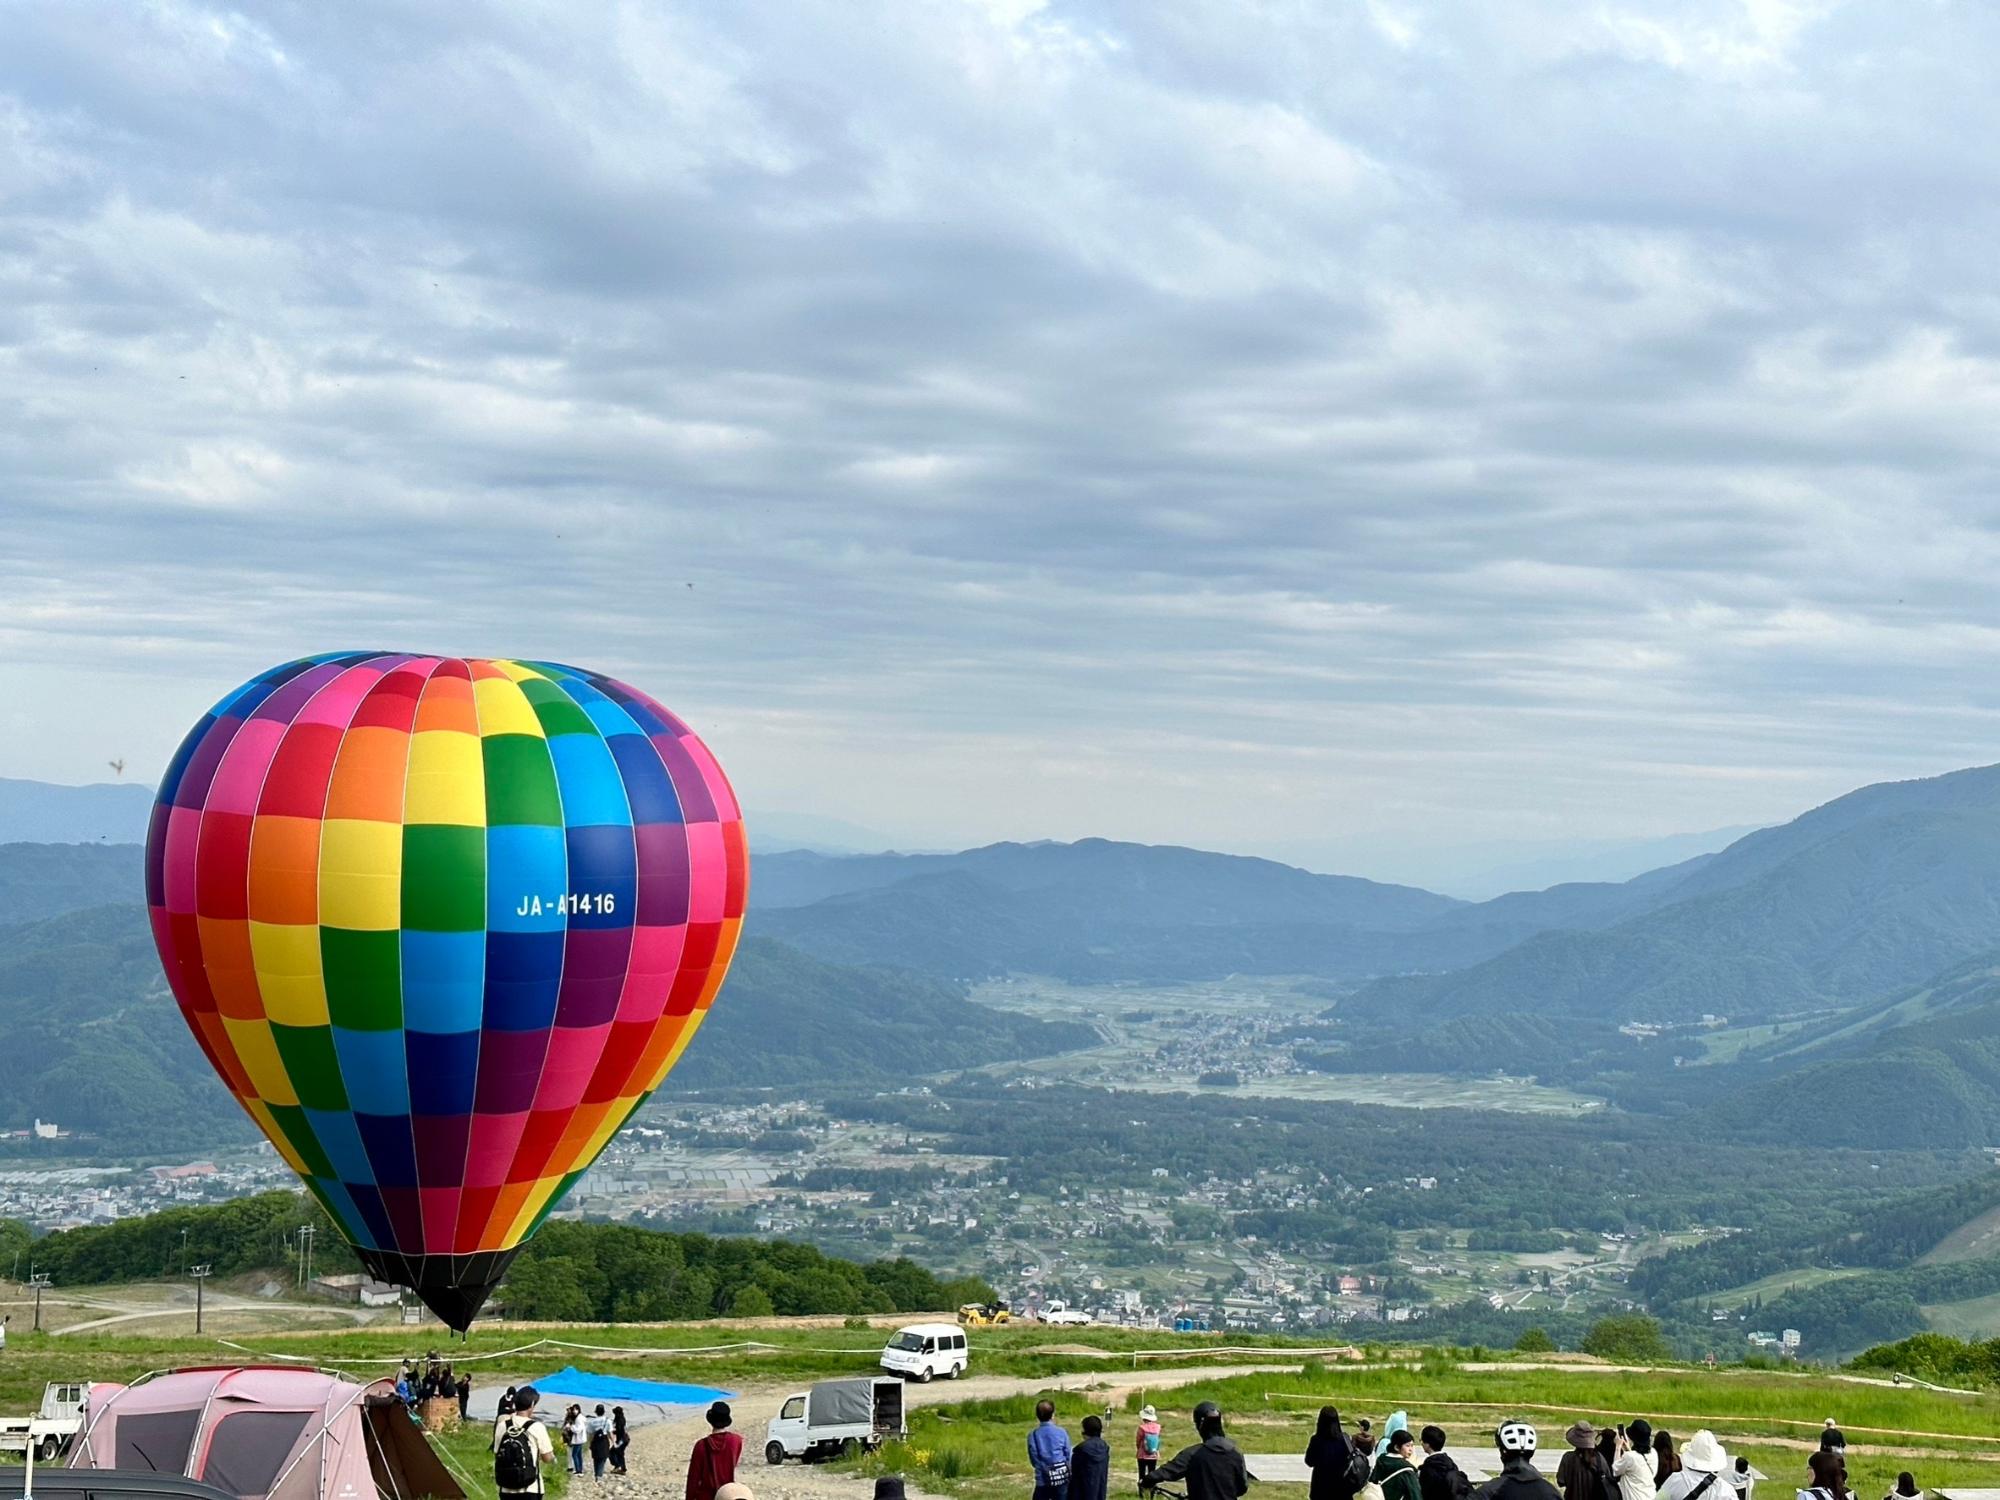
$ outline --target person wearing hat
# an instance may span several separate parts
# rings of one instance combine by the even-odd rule
[[[695,1443],[691,1452],[685,1490],[686,1500],[721,1500],[719,1492],[735,1482],[742,1449],[742,1436],[731,1430],[732,1414],[727,1402],[716,1400],[705,1415],[711,1431]]]
[[[1598,1447],[1598,1432],[1588,1421],[1578,1421],[1564,1433],[1571,1450],[1559,1461],[1555,1482],[1565,1500],[1614,1500],[1616,1489],[1610,1469]]]
[[[1162,1444],[1162,1431],[1156,1408],[1150,1403],[1141,1407],[1135,1439],[1137,1470],[1140,1487],[1144,1488],[1148,1477],[1158,1468]]]
[[[1732,1489],[1727,1478],[1731,1461],[1722,1446],[1711,1431],[1701,1428],[1688,1440],[1679,1452],[1680,1471],[1671,1475],[1659,1492],[1660,1500],[1729,1500]]]
[[[1501,1473],[1475,1491],[1473,1500],[1561,1500],[1560,1492],[1536,1469],[1534,1461],[1538,1446],[1537,1430],[1525,1421],[1514,1420],[1502,1423],[1495,1433],[1496,1446],[1501,1462]]]
[[[541,1495],[544,1491],[543,1468],[554,1460],[555,1450],[546,1429],[535,1413],[539,1393],[530,1385],[513,1391],[510,1401],[503,1401],[490,1446],[495,1456],[495,1486],[500,1495]]]

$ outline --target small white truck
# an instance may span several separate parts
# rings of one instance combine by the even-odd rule
[[[901,1439],[907,1435],[902,1379],[878,1376],[821,1382],[784,1400],[778,1415],[767,1424],[766,1463],[779,1466],[789,1457],[809,1461],[872,1450],[890,1438]]]
[[[39,1412],[33,1417],[0,1417],[0,1452],[28,1453],[32,1449],[38,1463],[52,1463],[82,1428],[89,1386],[83,1383],[52,1383],[46,1385]]]
[[[1090,1313],[1079,1309],[1071,1309],[1065,1301],[1057,1300],[1046,1304],[1040,1315],[1040,1321],[1050,1325],[1073,1326],[1085,1326],[1094,1322]]]

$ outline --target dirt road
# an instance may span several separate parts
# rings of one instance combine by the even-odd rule
[[[1083,1371],[1045,1378],[982,1376],[905,1388],[912,1408],[970,1399],[989,1399],[1053,1389],[1101,1392],[1106,1403],[1115,1405],[1135,1390],[1159,1391],[1235,1375],[1296,1372],[1297,1365],[1232,1365],[1134,1371]],[[869,1480],[820,1466],[791,1462],[773,1468],[761,1460],[764,1424],[785,1396],[801,1388],[802,1382],[756,1383],[742,1386],[731,1404],[746,1445],[743,1478],[759,1500],[867,1500],[873,1490]],[[688,1455],[693,1442],[707,1430],[703,1413],[692,1409],[633,1432],[626,1479],[608,1477],[602,1489],[609,1500],[681,1500]],[[912,1482],[906,1487],[913,1500],[927,1494]],[[584,1496],[598,1491],[586,1476]]]

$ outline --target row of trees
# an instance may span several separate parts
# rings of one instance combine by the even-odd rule
[[[946,1309],[968,1301],[994,1301],[994,1290],[982,1280],[945,1281],[904,1257],[863,1263],[835,1258],[802,1244],[661,1232],[635,1226],[558,1221],[548,1222],[518,1255],[507,1277],[503,1301],[511,1315],[547,1320],[626,1321],[742,1316],[883,1313]],[[326,1272],[353,1271],[359,1264],[322,1209],[303,1193],[274,1191],[211,1206],[186,1207],[31,1239],[25,1226],[0,1220],[0,1253],[51,1275],[57,1284],[75,1286],[155,1278],[206,1262],[220,1275],[295,1268],[300,1225],[314,1227],[314,1269]]]
[[[992,1286],[978,1279],[944,1281],[906,1258],[860,1263],[830,1257],[807,1245],[656,1232],[628,1225],[556,1221],[546,1224],[515,1261],[507,1279],[504,1300],[510,1316],[567,1321],[649,1321],[731,1316],[888,1313],[938,1310],[997,1298]]]

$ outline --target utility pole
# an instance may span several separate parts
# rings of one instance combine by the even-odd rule
[[[187,1252],[189,1233],[188,1228],[183,1228],[180,1232],[181,1242],[180,1251],[181,1270],[185,1274],[187,1270]]]
[[[197,1307],[195,1331],[198,1335],[203,1331],[204,1289],[205,1281],[211,1273],[211,1263],[204,1262],[193,1267],[188,1273],[196,1280],[197,1292]]]
[[[36,1272],[31,1264],[30,1284],[35,1292],[35,1316],[34,1331],[40,1334],[42,1327],[42,1297],[43,1289],[51,1284],[50,1274]]]
[[[311,1263],[314,1229],[311,1224],[304,1224],[299,1227],[299,1287],[304,1288],[311,1284]]]

